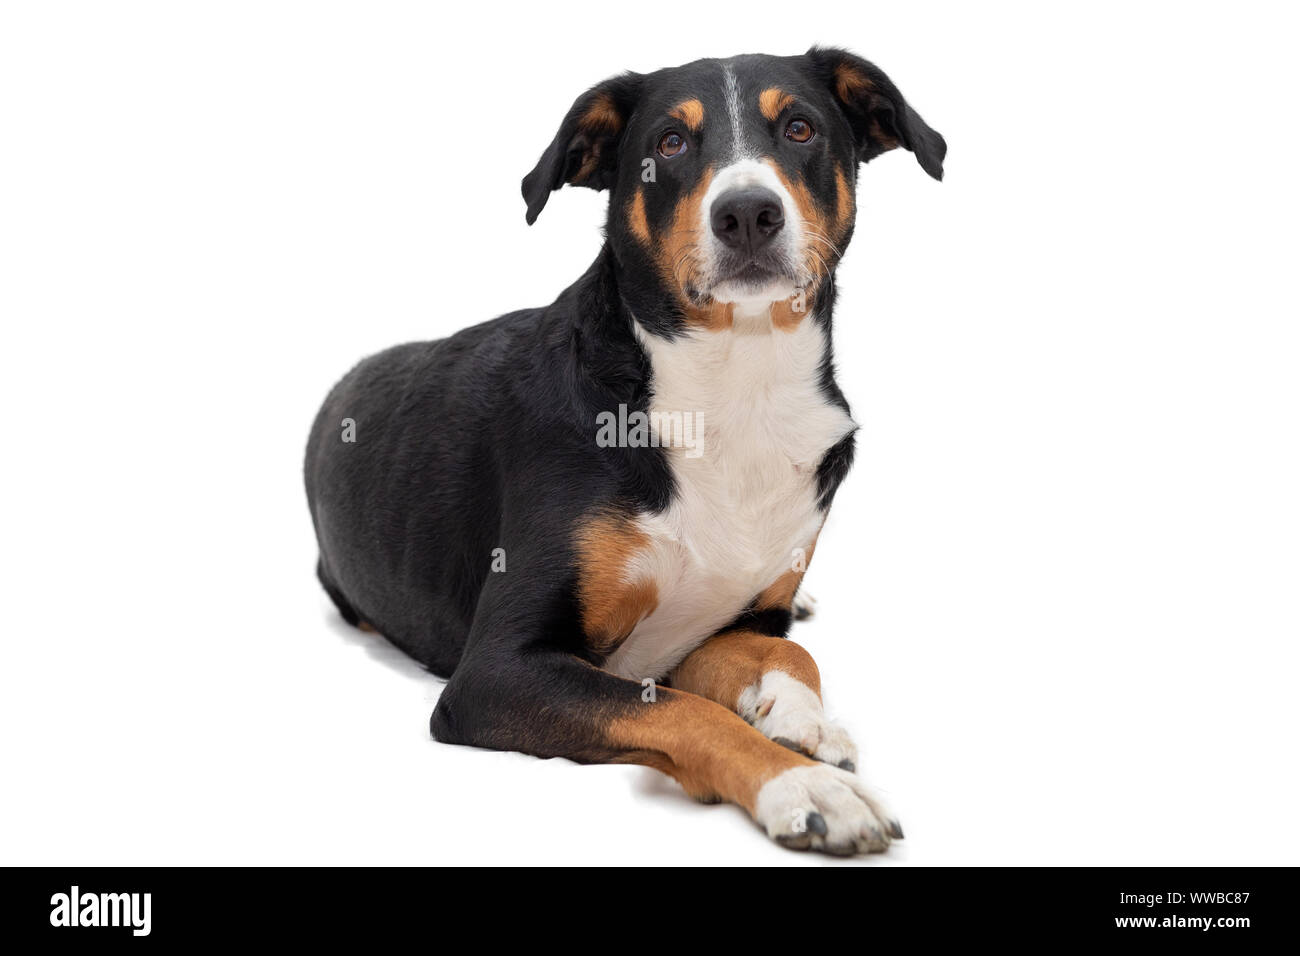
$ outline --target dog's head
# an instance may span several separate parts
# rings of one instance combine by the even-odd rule
[[[946,143],[907,103],[889,78],[871,63],[839,49],[814,48],[800,57],[742,56],[727,60],[706,60],[649,74],[625,74],[595,86],[576,100],[538,164],[522,181],[529,224],[535,221],[552,192],[568,184],[611,190],[607,235],[622,270],[687,322],[708,322],[722,305],[768,305],[818,288],[830,277],[854,230],[857,166],[899,146],[912,151],[924,171],[940,180]]]

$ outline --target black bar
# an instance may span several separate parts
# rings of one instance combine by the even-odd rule
[[[467,933],[471,943],[500,941],[502,933],[536,932],[539,945],[580,943],[588,932],[619,933],[622,944],[663,946],[663,920],[678,916],[723,941],[764,940],[772,924],[785,922],[813,946],[819,927],[832,935],[855,934],[868,946],[884,931],[914,940],[1171,943],[1177,946],[1205,941],[1226,947],[1294,936],[1296,875],[1293,869],[1100,868],[1086,869],[827,867],[811,870],[764,870],[722,874],[668,866],[649,853],[640,865],[613,872],[506,870],[343,869],[315,868],[7,869],[0,910],[7,935],[51,944],[75,939],[94,945],[112,942],[285,943],[400,942],[414,938],[437,942],[431,933]],[[70,899],[74,885],[82,905],[124,924],[115,927],[59,925],[59,899]],[[145,893],[149,894],[148,935],[141,919]],[[138,894],[133,911],[119,894]],[[116,894],[109,906],[99,907],[100,894]]]

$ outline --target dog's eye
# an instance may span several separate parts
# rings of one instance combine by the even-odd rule
[[[786,138],[798,143],[808,143],[816,133],[807,121],[800,119],[793,119],[788,124],[785,131]]]
[[[687,145],[686,140],[679,134],[675,132],[668,132],[663,135],[658,145],[658,153],[666,158],[675,157],[686,151]]]

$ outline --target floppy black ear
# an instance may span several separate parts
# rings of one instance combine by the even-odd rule
[[[940,134],[927,125],[907,103],[892,81],[872,63],[842,49],[813,47],[806,55],[817,78],[831,90],[852,127],[857,143],[859,162],[865,162],[900,145],[914,153],[918,162],[927,173],[937,180],[942,180],[946,143]]]
[[[522,181],[522,192],[527,205],[526,219],[531,226],[546,204],[550,193],[566,183],[600,190],[612,187],[617,173],[618,145],[640,93],[642,76],[628,73],[597,85],[578,98],[565,117],[555,137],[534,168]]]

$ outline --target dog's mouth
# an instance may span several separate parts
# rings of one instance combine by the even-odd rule
[[[764,286],[783,276],[768,266],[755,261],[750,261],[726,275],[716,284],[733,283],[742,286],[759,287]]]
[[[726,300],[770,295],[775,299],[789,296],[800,283],[798,273],[784,261],[766,257],[762,257],[721,264],[717,271],[708,281],[687,289],[687,293],[694,302],[700,303],[711,298]]]

